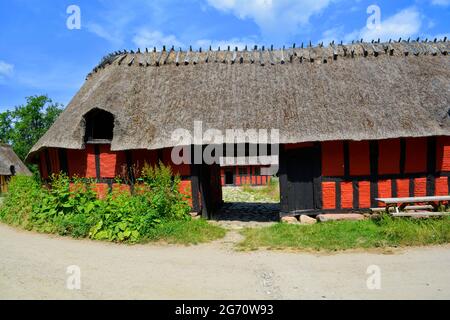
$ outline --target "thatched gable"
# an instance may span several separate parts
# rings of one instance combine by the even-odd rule
[[[20,159],[14,152],[10,145],[4,144],[0,144],[0,176],[10,176],[14,174],[11,172],[12,166],[15,174],[18,175],[26,175],[30,176],[32,174],[29,170]]]
[[[449,41],[432,42],[362,43],[324,47],[265,50],[182,52],[172,50],[159,52],[119,52],[109,56],[89,75],[85,83],[56,122],[33,148],[31,154],[47,147],[79,149],[84,148],[85,122],[83,116],[96,107],[110,112],[115,116],[112,150],[141,149],[155,149],[174,146],[171,135],[176,128],[192,129],[194,121],[203,121],[203,129],[213,128],[218,129],[280,129],[280,143],[293,143],[342,139],[357,140],[444,135],[450,135],[450,78]]]

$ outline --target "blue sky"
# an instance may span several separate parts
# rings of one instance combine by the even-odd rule
[[[323,41],[327,44],[332,40],[348,42],[355,39],[389,39],[425,37],[432,38],[450,36],[450,0],[386,0],[380,1],[368,0],[175,0],[155,1],[133,0],[0,0],[0,112],[24,103],[26,95],[46,94],[56,102],[67,104],[82,85],[87,74],[107,53],[121,49],[131,49],[166,45],[186,48],[191,45],[195,48],[217,46],[271,45],[279,46]],[[81,15],[81,29],[69,30],[65,24],[69,16],[66,9],[71,5],[79,6]],[[366,10],[371,4],[380,7],[381,23],[378,28],[369,30],[366,26],[369,15]]]

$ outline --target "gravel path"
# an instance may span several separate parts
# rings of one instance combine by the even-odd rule
[[[0,299],[197,299],[360,299],[402,299],[450,299],[450,246],[409,249],[390,254],[372,253],[348,253],[332,255],[264,251],[250,252],[235,252],[232,247],[241,236],[233,230],[222,240],[209,244],[187,247],[179,246],[145,245],[128,246],[64,238],[21,231],[0,224]],[[70,291],[66,287],[66,267],[77,264],[81,269],[81,290]],[[368,290],[366,283],[368,276],[366,272],[369,265],[378,265],[381,269],[381,290]]]

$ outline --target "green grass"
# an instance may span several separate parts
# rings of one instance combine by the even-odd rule
[[[184,244],[186,245],[204,243],[219,239],[224,237],[226,233],[226,229],[213,225],[202,219],[198,220],[182,221],[176,221],[166,222],[158,227],[150,231],[144,242],[164,242],[172,244]]]
[[[279,182],[277,178],[272,177],[270,183],[266,185],[262,186],[258,186],[244,185],[240,187],[229,187],[223,188],[223,197],[225,202],[246,202],[269,203],[279,203],[280,199]]]
[[[385,217],[380,220],[348,221],[329,222],[306,226],[299,225],[277,224],[269,227],[257,229],[243,229],[242,234],[246,237],[237,247],[244,250],[254,250],[259,248],[280,249],[288,249],[338,251],[336,250],[379,248],[417,246],[444,244],[450,242],[450,217],[435,219],[422,220],[406,219],[396,219]]]
[[[259,187],[253,187],[248,185],[244,185],[243,187],[243,191],[253,195],[257,198],[262,199],[267,199],[271,202],[280,202],[280,197],[279,180],[276,178],[272,177],[270,181],[267,185]]]

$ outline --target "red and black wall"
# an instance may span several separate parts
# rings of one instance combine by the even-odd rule
[[[285,214],[300,211],[331,211],[342,212],[360,209],[367,209],[381,206],[375,199],[381,197],[398,197],[448,195],[450,187],[450,137],[431,137],[427,138],[408,138],[371,141],[336,141],[290,145],[285,146],[282,152],[280,166],[280,179],[282,198],[282,209]],[[307,157],[313,157],[309,170],[315,172],[308,178],[296,177],[295,162],[287,163],[296,155],[291,152],[298,154],[298,159],[302,158],[301,150],[314,150]],[[304,194],[311,194],[308,189],[312,189],[313,199],[301,199]],[[309,178],[310,186],[304,187]],[[302,167],[309,166],[303,162]]]
[[[150,165],[154,165],[161,162],[166,165],[170,165],[174,173],[180,175],[182,181],[180,185],[181,192],[189,196],[188,200],[193,208],[200,210],[198,190],[195,197],[194,194],[191,165],[176,165],[171,162],[171,149],[150,150],[110,151],[110,145],[104,144],[87,144],[85,149],[81,150],[63,149],[50,148],[46,149],[39,154],[39,165],[42,179],[47,180],[51,174],[62,172],[68,174],[69,177],[92,178],[97,182],[95,186],[97,194],[101,197],[103,197],[114,188],[119,188],[132,191],[133,185],[136,180],[139,176],[145,163]],[[122,182],[118,184],[116,178],[120,178]]]
[[[260,170],[264,167],[262,166],[247,165],[249,166],[236,166],[222,167],[220,172],[221,176],[221,182],[222,186],[239,186],[246,185],[259,186],[266,185],[270,182],[271,178],[270,176],[262,175]]]
[[[280,185],[282,214],[289,214],[301,212],[342,212],[367,209],[381,206],[375,199],[381,197],[394,197],[448,195],[450,188],[450,137],[427,137],[425,138],[408,138],[371,141],[336,141],[285,145],[280,147]],[[85,150],[73,150],[48,148],[39,154],[40,171],[43,179],[47,179],[53,173],[65,172],[71,177],[76,176],[97,179],[97,193],[102,197],[114,188],[133,189],[133,183],[115,184],[115,178],[128,176],[130,182],[138,176],[145,162],[152,165],[161,161],[166,165],[170,165],[175,173],[179,174],[182,179],[181,190],[189,196],[193,211],[202,212],[207,216],[221,205],[222,201],[221,185],[223,176],[219,165],[174,165],[171,161],[171,149],[153,150],[136,150],[113,152],[108,144],[87,144]],[[240,183],[252,182],[252,176],[250,171],[245,177],[240,179]]]

